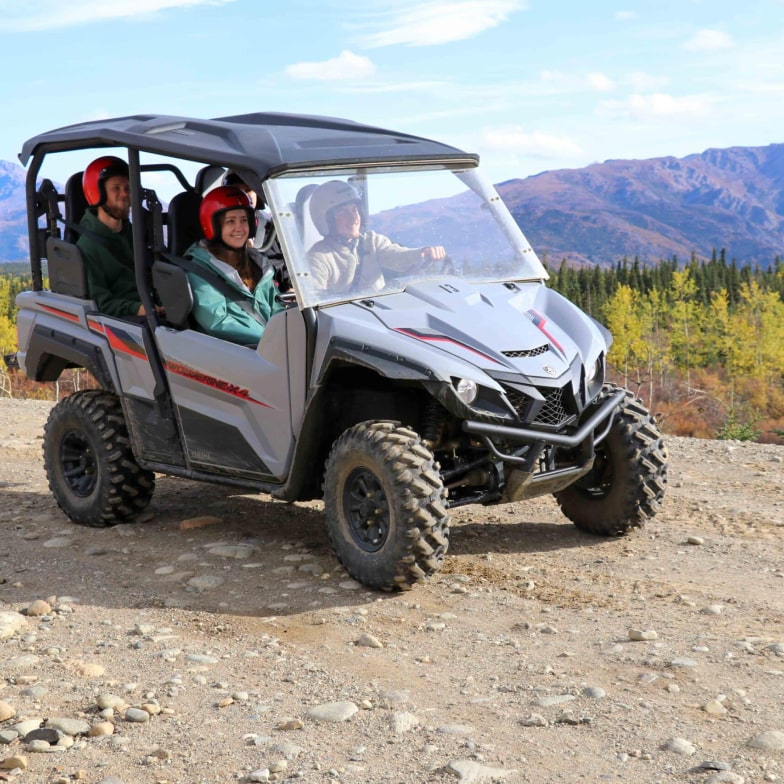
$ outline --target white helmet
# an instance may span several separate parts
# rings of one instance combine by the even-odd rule
[[[328,236],[330,232],[329,212],[339,206],[354,202],[361,206],[361,198],[357,191],[348,183],[336,180],[332,180],[321,185],[310,195],[310,213],[312,221],[319,233],[323,236]]]

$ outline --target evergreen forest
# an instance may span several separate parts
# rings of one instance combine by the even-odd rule
[[[663,432],[674,435],[784,443],[784,263],[778,256],[769,268],[739,266],[734,259],[728,262],[723,251],[713,254],[709,262],[692,257],[686,264],[673,257],[650,265],[623,258],[615,266],[574,268],[563,262],[557,269],[549,268],[549,286],[561,293],[606,326],[615,337],[608,359],[610,379],[630,388],[655,412]],[[91,382],[87,375],[74,370],[62,376],[58,384],[35,384],[0,361],[0,395],[56,399]],[[31,275],[10,268],[0,274],[0,356],[16,351],[15,294],[31,287]]]

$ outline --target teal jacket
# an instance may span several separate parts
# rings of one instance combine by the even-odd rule
[[[85,261],[89,296],[95,301],[99,311],[113,316],[124,317],[137,314],[141,303],[135,280],[133,256],[132,231],[130,222],[125,221],[122,230],[116,233],[100,221],[94,208],[88,208],[79,224],[86,229],[88,233],[81,234],[77,242]]]
[[[222,272],[213,262],[214,257],[202,243],[195,243],[183,255],[219,275],[242,297],[246,299],[261,318],[263,323],[256,320],[237,303],[196,273],[188,271],[188,275],[194,299],[192,314],[197,323],[207,334],[241,344],[257,344],[263,333],[265,324],[272,315],[285,308],[276,300],[277,290],[273,280],[273,270],[270,264],[266,269],[260,264],[260,255],[251,253],[251,257],[264,269],[262,277],[252,293]]]

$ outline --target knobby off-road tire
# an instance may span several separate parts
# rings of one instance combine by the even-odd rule
[[[45,469],[51,491],[58,505],[74,523],[95,527],[102,527],[131,522],[150,502],[154,488],[154,474],[138,465],[133,455],[121,406],[116,396],[101,390],[90,390],[75,393],[57,404],[51,411],[46,424],[43,444]]]
[[[326,465],[323,489],[328,536],[339,560],[354,579],[369,587],[385,590],[407,590],[441,568],[448,546],[448,513],[446,507],[446,493],[432,454],[414,431],[392,422],[363,422],[347,430],[335,441]]]
[[[667,452],[660,432],[644,404],[630,392],[626,390],[626,399],[615,415],[614,421],[606,437],[596,448],[594,466],[591,472],[567,488],[554,494],[563,513],[579,529],[595,535],[614,536],[626,534],[632,529],[642,527],[647,519],[655,515],[661,504],[665,492],[667,468]],[[606,384],[599,399],[604,400],[620,389],[616,385]]]

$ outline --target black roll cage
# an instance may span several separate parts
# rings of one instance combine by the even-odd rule
[[[46,240],[51,236],[59,237],[59,222],[65,223],[57,205],[61,198],[54,188],[38,190],[37,181],[45,156],[61,152],[115,148],[127,150],[133,215],[142,215],[145,202],[152,217],[152,236],[145,236],[144,220],[132,220],[136,284],[149,326],[149,343],[159,324],[152,301],[152,264],[164,254],[162,206],[153,191],[142,188],[141,172],[171,170],[185,190],[195,191],[177,167],[168,163],[140,164],[141,153],[239,170],[257,193],[262,193],[262,183],[269,177],[285,173],[350,166],[406,166],[416,163],[449,163],[465,167],[477,166],[478,156],[433,140],[332,117],[275,113],[255,113],[207,120],[163,115],[137,115],[83,123],[49,131],[27,140],[18,156],[23,165],[29,164],[26,181],[28,230],[33,291],[43,290],[42,258],[46,258]],[[306,328],[306,378],[311,384],[318,319],[314,308],[301,308]],[[161,412],[166,409],[166,378],[158,351],[148,352],[155,381],[155,398]],[[38,228],[40,217],[47,215],[47,227]]]

